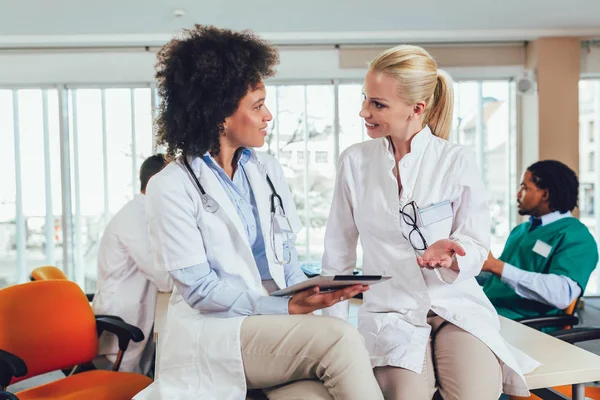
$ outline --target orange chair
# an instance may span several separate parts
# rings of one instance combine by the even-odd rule
[[[600,388],[596,387],[585,387],[585,399],[598,400],[600,399]],[[569,385],[565,386],[561,386],[552,388],[555,391],[565,396],[569,399],[573,398],[572,397],[572,387]],[[510,400],[542,400],[542,397],[533,394],[528,397],[510,396]]]
[[[600,400],[600,387],[585,387],[585,398],[593,400]],[[564,386],[560,386],[551,388],[557,392],[565,396],[570,399],[572,398],[572,385],[568,385]],[[510,396],[510,400],[542,400],[543,398],[533,394],[528,397]]]
[[[58,268],[54,266],[42,266],[35,269],[31,272],[31,281],[48,280],[68,280],[67,276],[63,272],[63,271]]]
[[[69,280],[62,270],[54,266],[42,266],[36,268],[31,272],[30,279],[31,281],[52,280]],[[93,363],[75,366],[75,369],[71,368],[63,369],[63,374],[68,375],[92,369],[96,369]],[[96,314],[96,319],[101,318],[111,318],[123,321],[121,317],[112,315]],[[87,293],[86,296],[89,302],[92,302],[94,297],[94,293]]]
[[[0,289],[0,364],[0,390],[6,390],[7,386],[27,378],[76,365],[88,363],[98,354],[98,334],[105,330],[117,335],[119,339],[119,355],[112,371],[94,370],[76,374],[13,394],[20,400],[80,399],[93,400],[128,400],[151,383],[151,379],[143,375],[117,371],[123,354],[131,340],[137,342],[143,339],[143,334],[139,329],[118,320],[107,318],[95,318],[84,293],[75,283],[63,279],[31,282]],[[15,399],[12,394],[5,393],[0,399]]]
[[[50,280],[68,280],[68,279],[64,272],[55,266],[42,266],[36,268],[31,272],[30,279],[31,281]],[[89,302],[92,302],[94,297],[94,293],[89,293],[85,295],[87,296]]]
[[[579,323],[579,319],[575,314],[576,307],[579,301],[578,297],[565,309],[563,310],[563,314],[539,317],[517,319],[516,321],[533,328],[537,330],[543,330],[544,328],[559,329],[561,330],[570,329]]]
[[[574,315],[575,313],[576,308],[579,301],[579,298],[578,298],[572,302],[569,306],[569,307],[564,310],[564,313],[567,315]]]
[[[53,280],[68,280],[67,276],[65,275],[63,271],[58,268],[54,266],[41,266],[33,270],[30,276],[30,281]],[[96,314],[96,318],[104,317],[117,319],[122,321],[122,319],[118,316],[100,314]],[[87,293],[86,296],[89,302],[92,302],[94,297],[94,293]]]

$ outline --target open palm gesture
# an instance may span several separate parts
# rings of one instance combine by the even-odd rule
[[[442,267],[443,268],[451,268],[455,255],[464,256],[466,253],[462,246],[458,242],[448,239],[443,239],[434,243],[426,249],[423,255],[417,257],[417,262],[420,267],[424,268],[433,269]]]

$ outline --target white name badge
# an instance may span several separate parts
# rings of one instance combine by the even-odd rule
[[[552,247],[546,243],[540,240],[537,240],[533,248],[533,252],[537,253],[545,258],[547,258],[550,253],[552,249]]]
[[[444,201],[439,203],[431,205],[425,208],[419,210],[419,217],[423,226],[425,227],[443,220],[453,217],[452,205],[450,201]]]
[[[274,217],[275,221],[275,232],[278,233],[283,233],[290,234],[292,233],[292,229],[288,219],[282,215],[278,214],[277,213]]]

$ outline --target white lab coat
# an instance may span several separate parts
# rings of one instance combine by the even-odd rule
[[[93,309],[95,314],[115,315],[121,317],[124,321],[141,329],[144,335],[144,340],[138,343],[130,342],[121,364],[120,371],[134,372],[145,374],[149,372],[154,354],[154,348],[152,334],[157,291],[171,292],[173,284],[168,273],[154,268],[151,252],[145,215],[144,195],[138,194],[121,209],[111,220],[105,230],[100,243],[98,258],[98,277],[97,290],[93,302]],[[103,332],[99,345],[99,355],[106,355],[109,360],[114,362],[118,351],[118,341],[115,335]]]
[[[206,192],[218,203],[219,209],[214,214],[204,211],[198,189],[181,162],[172,162],[150,181],[147,192],[147,212],[151,240],[157,264],[165,270],[174,270],[208,262],[219,278],[230,285],[244,290],[251,289],[265,294],[247,235],[234,206],[214,173],[199,157],[190,164]],[[138,400],[176,399],[181,400],[190,399],[240,400],[246,397],[246,383],[241,354],[240,329],[244,317],[216,318],[207,313],[203,314],[189,306],[175,287],[170,300],[165,334],[161,338],[161,353],[158,380],[134,397]],[[244,167],[256,200],[266,251],[270,274],[280,288],[286,287],[283,266],[274,263],[271,245],[270,188],[266,180],[268,174],[282,200],[293,230],[296,234],[302,228],[281,167],[274,157],[256,152]]]
[[[434,136],[427,126],[413,138],[410,152],[399,162],[399,172],[403,188],[399,198],[397,184],[393,171],[395,162],[387,137],[353,145],[341,155],[332,206],[325,237],[325,253],[323,259],[323,274],[350,274],[356,264],[356,246],[359,235],[363,251],[363,270],[365,274],[388,274],[394,277],[389,281],[374,285],[364,295],[364,302],[359,311],[359,330],[364,337],[373,367],[391,365],[421,373],[430,330],[426,320],[429,309],[482,340],[503,363],[504,389],[506,393],[525,396],[528,392],[523,375],[539,366],[537,362],[505,342],[499,333],[499,320],[495,310],[474,278],[480,271],[489,251],[489,212],[485,190],[474,159],[465,148]],[[420,228],[429,245],[444,237],[457,241],[465,248],[466,256],[458,257],[459,273],[443,268],[432,271],[418,266],[413,248],[403,235],[408,236],[412,228],[403,222],[399,213],[400,206],[414,200],[420,208],[448,200],[452,203],[451,218]],[[348,301],[324,310],[324,314],[347,318]]]

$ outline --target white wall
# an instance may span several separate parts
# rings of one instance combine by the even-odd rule
[[[0,51],[0,86],[8,86],[68,84],[122,84],[154,82],[154,66],[157,58],[154,50],[147,51],[142,48],[131,48],[120,50],[40,50],[22,51],[8,50]],[[339,79],[361,81],[366,73],[366,68],[340,68],[338,50],[332,47],[286,47],[281,49],[278,74],[274,81],[307,81]],[[475,78],[504,78],[516,75],[521,71],[520,66],[503,66],[499,67],[448,68],[448,72],[456,79]]]
[[[84,83],[110,83],[153,82],[153,68],[156,58],[154,53],[142,51],[105,51],[17,52],[8,52],[0,52],[0,85],[49,85],[59,83],[77,84]]]
[[[123,49],[95,49],[33,50],[0,50],[0,86],[8,86],[68,84],[122,84],[154,82],[155,49],[146,50],[142,48],[127,48]],[[338,79],[361,81],[366,71],[366,68],[340,68],[339,50],[329,46],[305,46],[303,47],[282,47],[277,77],[272,81],[309,81]],[[466,67],[453,67],[447,69],[454,79],[483,79],[504,78],[519,75],[523,69],[521,65],[504,65],[506,66]],[[600,75],[600,47],[592,47],[581,51],[581,68],[583,76]]]
[[[68,51],[6,51],[0,52],[0,85],[7,86],[32,85],[50,85],[59,83],[76,84],[88,84],[92,83],[111,84],[154,81],[154,66],[156,62],[156,52],[132,49],[119,51],[78,50]],[[327,80],[336,78],[349,79],[361,79],[364,75],[364,69],[339,69],[337,51],[333,49],[301,49],[283,50],[280,55],[281,62],[278,68],[277,80]]]

